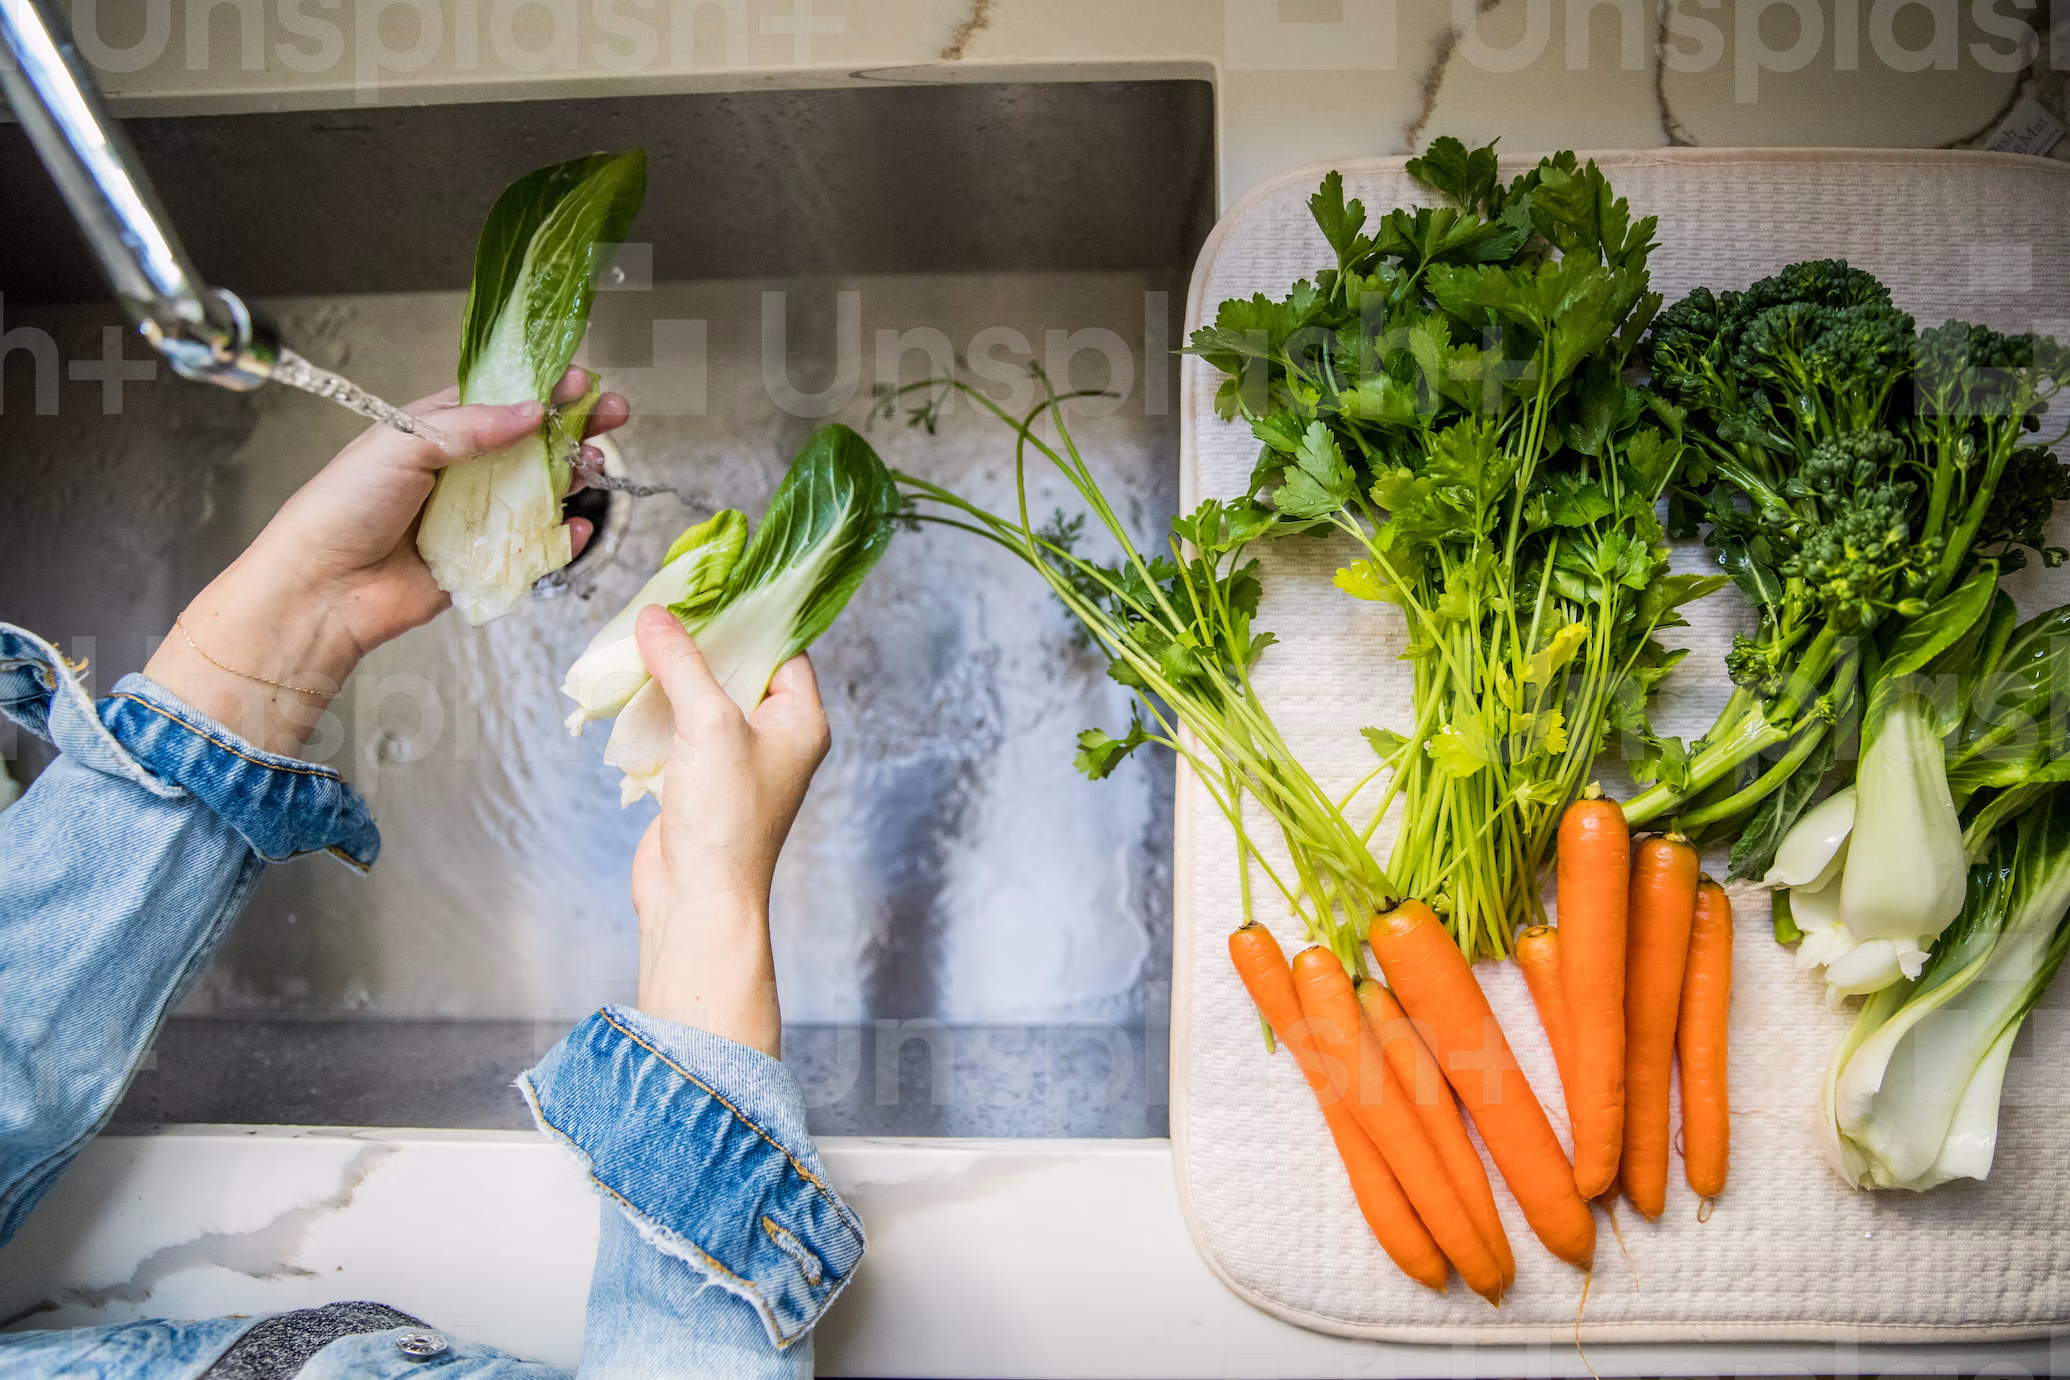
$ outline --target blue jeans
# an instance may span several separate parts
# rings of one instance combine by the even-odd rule
[[[142,676],[127,676],[106,699],[90,700],[49,643],[0,623],[0,712],[55,744],[61,754],[0,821],[0,1245],[10,1238],[89,1138],[106,1122],[167,1013],[207,967],[268,862],[322,849],[362,871],[374,863],[380,839],[364,803],[334,771],[256,749]],[[811,1374],[811,1327],[845,1285],[865,1250],[861,1223],[833,1190],[806,1131],[799,1087],[779,1062],[734,1041],[610,1006],[584,1021],[518,1082],[543,1132],[572,1153],[603,1202],[581,1377],[768,1377]],[[227,1318],[0,1334],[0,1375],[152,1380],[198,1377],[259,1319]],[[305,1366],[303,1377],[402,1375],[422,1366],[398,1349],[395,1335],[375,1332],[335,1340]],[[552,1378],[566,1371],[516,1359],[487,1346],[454,1343],[438,1362],[442,1375]]]

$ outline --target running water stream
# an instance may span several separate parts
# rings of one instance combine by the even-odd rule
[[[337,403],[356,413],[406,434],[423,437],[443,447],[446,438],[424,421],[405,412],[336,373],[320,368],[290,349],[282,347],[272,372],[273,380]]]

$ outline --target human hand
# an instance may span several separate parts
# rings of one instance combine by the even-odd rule
[[[457,389],[448,389],[405,408],[437,430],[438,440],[377,425],[368,428],[288,500],[246,551],[192,602],[145,668],[149,676],[258,746],[290,755],[301,748],[335,692],[365,653],[432,618],[449,604],[416,550],[415,527],[440,468],[508,447],[538,428],[543,411],[538,403],[457,406]],[[623,397],[605,393],[587,421],[586,437],[623,426],[630,411]],[[553,392],[556,403],[578,399],[589,383],[584,371],[572,368]],[[571,545],[579,553],[591,534],[589,522],[571,521]]]
[[[770,888],[778,855],[831,738],[810,660],[801,654],[778,669],[767,694],[751,715],[744,715],[721,688],[692,639],[664,608],[643,609],[635,629],[643,661],[673,707],[674,731],[664,782],[662,810],[639,844],[633,867],[632,894],[641,929],[640,1009],[777,1055],[781,1023],[767,925]]]

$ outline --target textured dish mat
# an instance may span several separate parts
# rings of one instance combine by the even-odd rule
[[[1600,1340],[1933,1340],[2031,1337],[2070,1320],[2070,1091],[2060,1073],[2070,1055],[2070,1004],[2060,987],[2028,1023],[2009,1071],[1994,1175],[1921,1195],[1857,1193],[1826,1168],[1813,1137],[1821,1071],[1852,1015],[1827,1011],[1818,982],[1772,941],[1766,898],[1738,888],[1732,1034],[1732,1182],[1705,1223],[1674,1159],[1667,1214],[1656,1224],[1619,1209],[1627,1260],[1603,1215],[1582,1336]],[[1172,1095],[1174,1152],[1189,1224],[1208,1263],[1237,1293],[1289,1321],[1344,1334],[1409,1341],[1570,1339],[1582,1278],[1539,1247],[1496,1175],[1496,1191],[1518,1259],[1518,1281],[1499,1313],[1461,1287],[1438,1297],[1409,1282],[1386,1259],[1361,1220],[1312,1098],[1289,1058],[1268,1056],[1224,944],[1239,920],[1235,848],[1227,824],[1181,770],[1177,813]],[[1734,288],[1803,257],[1844,257],[1877,273],[1924,325],[1954,314],[2004,329],[2070,334],[2070,167],[2015,156],[1871,151],[1665,150],[1597,155],[1619,193],[1661,221],[1653,284],[1672,301],[1698,282]],[[1261,665],[1260,688],[1292,745],[1326,788],[1348,790],[1372,765],[1357,727],[1408,723],[1409,684],[1398,612],[1347,598],[1329,584],[1349,547],[1288,542],[1266,556],[1268,597],[1259,621],[1281,639]],[[1225,216],[1203,249],[1189,296],[1189,329],[1229,296],[1278,295],[1325,260],[1305,204],[1325,166],[1295,171],[1251,193]],[[1183,502],[1243,491],[1258,447],[1246,429],[1214,417],[1212,371],[1189,357],[1184,377]],[[1699,734],[1722,696],[1721,654],[1744,617],[1730,590],[1690,610],[1693,626],[1667,635],[1692,651],[1660,716],[1664,731]],[[1545,1041],[1514,965],[1483,964],[1476,971],[1563,1140],[1566,1121]],[[1428,198],[1393,159],[1342,162],[1346,188],[1374,215]],[[2070,598],[2070,570],[2023,573],[2014,589],[2026,613]],[[1261,900],[1258,913],[1292,952],[1299,931]],[[1685,569],[1704,563],[1701,546],[1675,553]]]

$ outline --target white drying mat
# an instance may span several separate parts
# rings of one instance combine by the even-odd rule
[[[1850,1016],[1826,1011],[1818,983],[1773,942],[1764,898],[1736,893],[1737,959],[1732,1014],[1732,1182],[1704,1224],[1675,1157],[1666,1216],[1652,1225],[1621,1207],[1627,1262],[1604,1217],[1581,1336],[1600,1341],[2009,1339],[2041,1335],[2070,1318],[2070,1006],[2060,990],[2030,1022],[2008,1073],[1995,1171],[1986,1183],[1956,1182],[1926,1195],[1862,1193],[1845,1187],[1824,1164],[1813,1138],[1820,1073]],[[1518,1260],[1518,1281],[1499,1313],[1460,1286],[1438,1297],[1409,1282],[1386,1259],[1360,1218],[1312,1097],[1288,1057],[1269,1056],[1224,944],[1240,919],[1233,835],[1182,769],[1177,802],[1172,1093],[1173,1150],[1190,1229],[1212,1269],[1245,1299],[1288,1321],[1338,1334],[1412,1342],[1552,1342],[1572,1339],[1582,1277],[1541,1248],[1495,1175],[1496,1191]],[[1739,288],[1800,258],[1843,257],[1878,274],[1924,325],[1952,316],[2070,338],[2070,166],[2009,155],[1933,152],[1664,150],[1594,155],[1635,212],[1661,218],[1652,282],[1672,302],[1697,283]],[[1293,747],[1327,789],[1348,790],[1373,762],[1357,728],[1410,722],[1399,612],[1348,598],[1329,584],[1346,546],[1292,541],[1270,552],[1262,624],[1281,639],[1261,664],[1260,689]],[[1294,171],[1248,194],[1214,228],[1191,281],[1188,328],[1212,319],[1219,301],[1260,291],[1276,298],[1328,261],[1305,204],[1328,165]],[[1243,491],[1259,447],[1246,428],[1213,416],[1214,373],[1189,356],[1184,376],[1183,504]],[[1691,610],[1693,626],[1666,636],[1692,649],[1661,722],[1670,733],[1699,734],[1721,696],[1722,652],[1744,615],[1730,588]],[[1481,964],[1478,975],[1563,1139],[1566,1120],[1548,1050],[1515,965]],[[1337,164],[1372,216],[1429,198],[1393,158]],[[2069,569],[2020,577],[2024,613],[2070,598]],[[1301,937],[1262,894],[1257,909],[1291,954]],[[1676,560],[1693,569],[1704,557],[1693,543]]]

